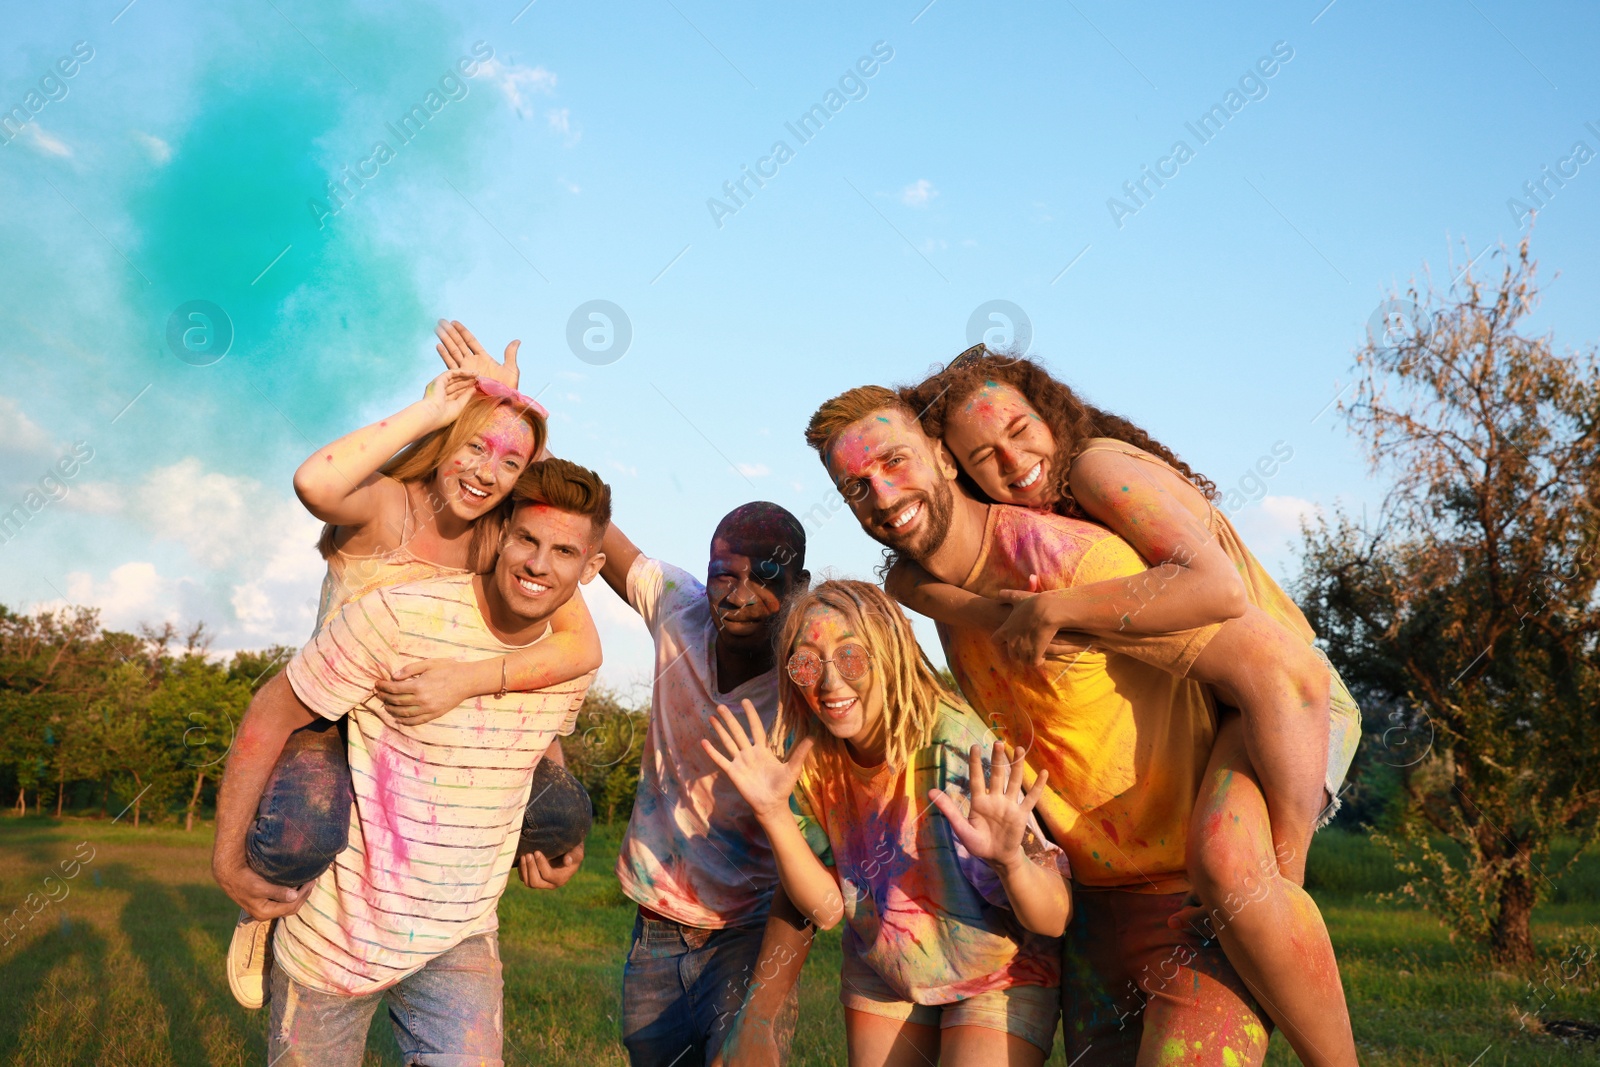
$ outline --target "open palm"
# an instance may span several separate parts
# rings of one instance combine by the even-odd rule
[[[1043,792],[1049,772],[1042,772],[1026,795],[1022,792],[1024,756],[1019,749],[1014,759],[1008,759],[1002,742],[996,741],[991,754],[991,770],[986,779],[980,746],[974,744],[969,751],[970,811],[964,815],[954,800],[942,790],[930,789],[929,798],[950,823],[957,837],[972,856],[994,864],[1013,863],[1023,858],[1022,844],[1026,835],[1029,817]]]
[[[714,762],[724,771],[758,818],[765,817],[787,806],[789,798],[814,744],[809,737],[796,744],[787,761],[780,760],[769,746],[766,733],[753,702],[747,699],[741,702],[750,726],[748,732],[728,708],[720,704],[711,723],[722,743],[721,750],[708,739],[702,739],[701,744]]]
[[[494,380],[514,390],[518,387],[520,376],[516,357],[521,342],[515,339],[506,346],[504,363],[494,360],[466,327],[457,320],[441,320],[436,324],[435,331],[440,340],[435,349],[448,367],[468,371],[476,376]]]

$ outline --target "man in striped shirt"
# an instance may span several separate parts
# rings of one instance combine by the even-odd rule
[[[592,674],[543,690],[475,698],[429,723],[404,727],[389,717],[374,694],[376,683],[407,662],[431,658],[477,659],[501,656],[545,637],[551,616],[606,560],[599,548],[610,519],[610,489],[592,472],[561,459],[530,464],[513,494],[513,510],[493,573],[448,575],[378,590],[348,604],[285,668],[292,691],[275,700],[256,699],[240,726],[219,797],[213,871],[223,889],[256,919],[281,918],[273,943],[268,1061],[281,1066],[359,1064],[372,1014],[386,1001],[405,1062],[499,1064],[502,1045],[502,989],[495,910],[512,868],[534,769],[547,750],[560,760],[559,735],[570,733]],[[354,794],[348,845],[324,874],[301,889],[285,889],[262,880],[244,861],[244,841],[264,784],[288,734],[314,720],[349,718],[348,747]],[[555,864],[538,853],[523,857],[521,875],[529,886],[554,889],[566,883],[582,861],[582,845]]]

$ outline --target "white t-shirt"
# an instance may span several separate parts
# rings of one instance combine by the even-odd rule
[[[484,624],[470,576],[454,574],[375,590],[344,606],[286,666],[287,677],[296,694],[311,710],[330,720],[349,715],[348,754],[354,795],[348,845],[318,879],[302,908],[276,925],[273,958],[295,982],[323,992],[357,997],[388,988],[467,938],[497,930],[496,907],[512,867],[534,770],[554,736],[570,734],[593,674],[537,691],[475,698],[422,726],[401,726],[388,717],[374,694],[375,683],[406,663],[425,658],[483,659],[516,650],[497,639]]]
[[[778,878],[769,842],[751,808],[699,744],[703,737],[719,743],[709,723],[721,703],[744,719],[740,701],[750,699],[770,731],[777,710],[777,673],[772,669],[723,694],[717,690],[713,622],[704,587],[691,574],[640,554],[627,576],[628,600],[645,621],[655,644],[655,670],[650,717],[634,808],[617,863],[617,875],[628,897],[664,916],[690,926],[711,929],[752,925],[764,921]]]

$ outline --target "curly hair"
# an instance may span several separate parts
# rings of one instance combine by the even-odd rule
[[[1169,449],[1132,422],[1087,403],[1035,360],[993,352],[981,344],[971,347],[917,385],[899,389],[899,398],[919,412],[924,431],[934,438],[943,439],[951,411],[984,385],[1002,382],[1015,388],[1038,412],[1055,437],[1057,451],[1052,464],[1051,487],[1057,513],[1080,518],[1087,517],[1072,496],[1069,481],[1071,463],[1090,439],[1111,437],[1155,455],[1177,470],[1211,501],[1219,496],[1214,482],[1194,470]],[[965,472],[961,473],[962,483],[980,499],[985,496]]]

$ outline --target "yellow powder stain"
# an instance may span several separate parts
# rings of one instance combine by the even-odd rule
[[[1162,1067],[1179,1064],[1188,1058],[1188,1049],[1186,1043],[1180,1039],[1169,1039],[1163,1043],[1157,1062]]]

